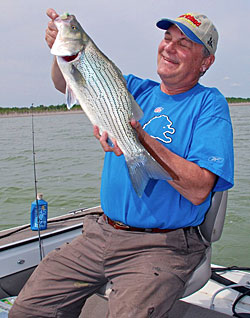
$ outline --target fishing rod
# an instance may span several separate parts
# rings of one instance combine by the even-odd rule
[[[40,231],[40,221],[39,212],[38,195],[37,186],[36,169],[35,150],[35,133],[34,129],[33,110],[33,102],[31,106],[32,110],[32,140],[33,158],[33,162],[34,180],[35,195],[36,201],[36,211],[37,217],[38,233],[39,247],[40,255],[40,259],[41,261],[43,257],[42,254],[41,238]]]

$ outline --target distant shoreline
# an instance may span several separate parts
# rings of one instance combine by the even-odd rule
[[[240,103],[228,103],[229,106],[250,106],[250,102],[242,102]]]
[[[83,110],[68,110],[64,111],[49,111],[33,112],[33,116],[41,116],[60,115],[65,115],[80,114],[84,114]],[[4,118],[21,117],[28,117],[32,116],[32,114],[31,112],[23,113],[15,112],[11,112],[9,113],[0,113],[0,118]],[[250,106],[250,103],[246,103],[242,102],[243,103],[229,103],[229,106]]]
[[[73,110],[69,111],[55,111],[33,112],[33,116],[35,117],[38,116],[42,116],[59,115],[79,114],[83,114],[85,113],[81,110]],[[32,115],[32,113],[31,112],[23,113],[15,112],[11,112],[9,113],[4,114],[0,114],[0,118],[18,117],[31,117]]]

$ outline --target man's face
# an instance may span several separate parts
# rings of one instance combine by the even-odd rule
[[[161,42],[158,49],[158,66],[157,71],[162,80],[163,86],[175,89],[180,88],[184,88],[184,91],[189,89],[195,85],[199,81],[200,73],[203,71],[205,58],[203,52],[203,45],[195,43],[188,38],[174,25],[173,25],[166,31],[164,39]]]

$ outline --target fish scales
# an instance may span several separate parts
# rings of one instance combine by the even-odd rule
[[[101,119],[106,118],[105,111],[105,105],[106,103],[109,107],[110,106],[114,105],[115,98],[112,93],[110,89],[112,82],[111,83],[107,83],[107,70],[105,70],[105,74],[102,73],[100,68],[98,68],[98,72],[96,72],[96,63],[95,63],[93,68],[93,56],[90,54],[88,54],[88,50],[85,51],[87,51],[84,58],[82,59],[84,63],[82,70],[83,73],[91,73],[92,77],[87,77],[88,79],[88,83],[91,88],[91,89],[98,99],[96,100],[95,104],[98,109],[98,112],[102,113],[101,114]],[[112,123],[110,121],[109,125],[116,127],[114,120]],[[115,132],[119,134],[119,130],[115,130],[117,131]],[[115,86],[113,89],[114,93],[115,91]],[[114,119],[112,117],[111,115],[110,119]],[[100,96],[103,98],[98,98]],[[113,112],[110,113],[113,114]],[[109,93],[108,91],[109,88]]]
[[[130,147],[126,147],[130,144],[128,141],[129,138],[135,138],[133,134],[132,133],[131,129],[128,129],[129,121],[130,118],[131,120],[132,114],[127,112],[123,107],[122,109],[122,105],[129,104],[131,103],[128,94],[124,94],[120,86],[118,86],[113,88],[116,95],[114,98],[114,102],[118,100],[120,103],[116,106],[118,111],[116,113],[119,119],[119,121],[122,127],[122,131],[126,131],[125,138],[123,133],[122,138],[124,138],[120,141],[124,146],[128,152],[134,151],[136,150]],[[113,75],[110,71],[107,75],[110,81],[111,86],[113,84],[111,83],[117,84],[117,81],[112,81]],[[132,145],[136,146],[136,143]]]
[[[132,143],[129,143],[129,138],[136,138],[131,134],[124,134],[123,132],[127,130],[128,130],[126,126],[125,128],[125,123],[128,122],[128,115],[123,112],[119,112],[115,111],[117,109],[110,109],[109,112],[110,112],[112,116],[107,117],[110,121],[109,120],[108,126],[106,123],[106,127],[110,127],[111,131],[110,132],[112,136],[116,136],[121,145],[122,143],[129,153],[136,151],[135,150],[133,146],[133,150],[126,146]],[[115,99],[111,100],[112,96],[108,96],[111,97],[106,103],[110,105],[114,104]],[[102,121],[107,118],[106,117],[106,115],[104,111],[103,114]],[[117,128],[121,126],[123,126],[123,130],[121,130]],[[102,128],[105,129],[105,125],[103,123]],[[102,110],[102,105],[98,108]],[[98,103],[101,102],[102,101],[98,101]],[[104,89],[105,91],[105,86]],[[100,124],[102,123],[101,121]]]
[[[89,104],[89,99],[87,96],[87,101],[86,106],[92,106],[94,111],[98,114],[98,118],[97,123],[101,124],[103,129],[109,125],[111,124],[107,122],[108,119],[105,113],[106,107],[107,102],[104,97],[105,95],[105,89],[96,76],[96,75],[92,66],[91,68],[91,63],[92,62],[88,63],[88,54],[86,54],[81,60],[85,61],[82,66],[81,70],[83,74],[90,73],[89,70],[91,70],[91,77],[88,77],[87,85],[86,87],[87,95],[89,94],[91,102]],[[112,103],[109,99],[108,104]]]
[[[118,86],[119,81],[115,81],[114,79],[117,75],[113,67],[95,62],[99,60],[93,58],[93,55],[86,50],[85,58],[83,58],[84,64],[86,67],[92,70],[95,76],[92,77],[93,82],[96,89],[99,90],[102,86],[101,95],[107,98],[106,102],[109,107],[110,111],[110,118],[109,127],[112,127],[115,132],[112,131],[112,135],[120,136],[120,142],[124,142],[124,145],[128,145],[127,134],[124,135],[122,132],[127,130],[125,126],[126,121],[128,124],[128,119],[132,117],[133,114],[125,113],[124,108],[120,107],[122,111],[117,112],[118,107],[117,102],[121,97],[118,93],[121,91],[120,86]],[[122,97],[125,98],[125,101],[121,100],[121,105],[129,102],[128,98],[129,97],[123,94]],[[117,125],[117,121],[123,126],[124,130],[115,129],[120,126]],[[99,111],[106,109],[103,106],[99,106]],[[103,111],[103,115],[105,116],[105,111]],[[129,137],[131,138],[135,137],[130,135]],[[123,118],[120,117],[123,116]]]
[[[67,90],[66,88],[67,106],[70,108],[77,99],[81,106],[92,123],[99,126],[100,132],[107,131],[109,137],[113,137],[122,151],[124,155],[132,185],[137,195],[141,198],[150,178],[166,180],[171,179],[169,175],[146,150],[139,142],[135,132],[130,125],[130,121],[133,116],[137,121],[143,114],[140,108],[132,96],[128,91],[126,86],[126,82],[121,72],[98,48],[82,28],[73,15],[64,15],[55,19],[55,23],[58,29],[58,34],[51,50],[51,53],[57,56],[57,63],[65,79]]]

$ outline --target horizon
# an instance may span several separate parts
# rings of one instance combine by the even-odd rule
[[[63,104],[56,104],[58,105],[53,104],[47,105],[41,104],[37,105],[33,105],[33,104],[29,106],[0,106],[0,110],[6,109],[10,109],[14,108],[23,109],[21,108],[27,109],[43,107],[47,108],[52,107],[61,107],[66,106],[66,103],[61,103]],[[232,97],[225,97],[227,100],[228,104],[239,104],[243,103],[242,104],[246,103],[250,105],[250,97],[245,98],[241,97],[234,97],[230,96]],[[80,106],[80,104],[75,104],[72,108]],[[234,100],[235,98],[235,101],[230,101],[227,99],[231,99]],[[241,101],[236,101],[236,100],[240,100]]]

